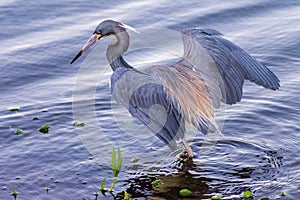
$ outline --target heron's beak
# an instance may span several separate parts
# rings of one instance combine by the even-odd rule
[[[101,34],[97,33],[94,33],[85,44],[82,49],[82,51],[81,49],[75,57],[74,57],[70,63],[71,64],[77,60],[84,52],[94,44],[101,38]]]

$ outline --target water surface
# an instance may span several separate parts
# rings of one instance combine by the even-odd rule
[[[144,199],[148,198],[177,199],[179,189],[187,188],[193,191],[192,199],[208,199],[213,195],[219,193],[230,199],[239,199],[238,195],[248,189],[254,192],[255,200],[267,196],[273,198],[284,190],[290,195],[281,199],[299,199],[300,171],[299,125],[300,80],[299,60],[300,44],[300,3],[296,1],[189,1],[181,2],[156,0],[149,3],[142,1],[91,1],[87,3],[76,1],[33,1],[8,0],[0,2],[0,38],[1,42],[0,57],[1,64],[0,81],[0,199],[13,199],[11,193],[15,187],[18,192],[18,199],[94,199],[94,189],[99,187],[104,177],[110,185],[112,174],[109,167],[111,146],[122,146],[124,163],[116,188],[116,193],[126,190],[135,198]],[[81,130],[88,130],[88,126],[76,128],[73,124],[74,92],[81,63],[87,55],[73,65],[69,65],[70,60],[82,46],[99,22],[108,18],[124,22],[138,29],[148,27],[166,28],[178,31],[190,27],[203,27],[214,28],[236,43],[260,61],[266,64],[281,79],[281,88],[277,91],[270,91],[246,81],[244,88],[243,101],[233,106],[226,106],[226,120],[222,131],[224,135],[205,156],[197,157],[191,162],[182,162],[174,158],[178,152],[172,152],[155,137],[144,138],[140,136],[122,137],[113,118],[109,85],[105,80],[95,80],[96,88],[90,99],[96,110],[96,121],[111,143],[105,143],[100,139],[99,151],[106,155],[104,163],[88,150],[80,137]],[[165,58],[162,54],[135,52],[141,60],[152,62]],[[194,152],[199,152],[204,137],[200,134],[189,141]],[[151,173],[165,183],[156,189],[151,186],[152,178],[145,175]],[[51,127],[49,134],[42,134],[37,129],[48,123]],[[131,119],[128,113],[123,109],[113,104],[126,121]],[[132,52],[127,59],[133,63],[137,59]],[[21,107],[18,112],[9,111],[8,107]],[[130,161],[134,156],[140,159],[136,164]],[[19,128],[23,130],[22,134],[16,135],[15,130]],[[103,77],[107,77],[112,73],[108,68]],[[98,71],[94,71],[95,78],[99,78]],[[100,200],[113,198],[100,196]],[[50,187],[47,195],[44,187]],[[40,120],[31,120],[36,116]],[[41,112],[45,108],[49,112]]]

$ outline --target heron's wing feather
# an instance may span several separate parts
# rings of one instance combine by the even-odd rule
[[[166,93],[168,101],[172,102],[173,112],[175,116],[179,116],[183,118],[187,124],[191,125],[199,130],[203,133],[206,134],[211,123],[213,123],[213,107],[217,105],[215,105],[212,98],[218,95],[212,96],[209,92],[210,88],[199,75],[199,74],[183,65],[179,64],[176,64],[171,66],[159,65],[153,66],[147,69],[146,72],[160,81],[165,88],[164,92]],[[216,97],[219,103],[221,98]]]
[[[175,140],[179,138],[183,137],[184,131],[184,127],[181,122],[181,116],[173,105],[168,99],[162,85],[153,83],[148,83],[141,86],[135,90],[130,99],[129,104],[129,111],[132,115],[134,117],[138,119],[153,131],[164,143],[169,145],[172,148],[176,148],[176,144]]]
[[[245,79],[249,80],[270,89],[274,90],[279,88],[279,79],[264,65],[256,60],[239,47],[222,36],[222,34],[212,29],[200,29],[194,28],[192,29],[187,29],[183,31],[184,57],[186,60],[193,63],[195,69],[205,75],[214,77],[219,83],[222,93],[222,100],[228,104],[233,104],[241,100],[242,94],[242,88],[244,80]]]

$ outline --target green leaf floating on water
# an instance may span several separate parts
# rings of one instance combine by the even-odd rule
[[[221,194],[218,194],[213,196],[212,195],[211,200],[221,200],[222,196]]]
[[[264,197],[259,200],[269,200],[269,197]]]
[[[17,129],[15,132],[16,135],[19,135],[23,133],[23,130],[21,129]]]
[[[287,192],[286,191],[282,191],[281,194],[281,196],[287,196]]]
[[[73,121],[73,125],[78,126],[85,126],[85,123],[80,121]]]
[[[249,190],[247,190],[243,192],[243,198],[251,198],[253,195],[251,191]]]
[[[192,192],[190,190],[186,189],[182,189],[179,191],[179,195],[183,197],[185,197],[190,196]]]
[[[139,160],[139,158],[136,158],[136,157],[132,159],[131,162],[134,163],[138,162]]]
[[[10,111],[16,111],[20,110],[20,107],[11,107],[7,109]]]
[[[49,131],[50,126],[47,124],[43,126],[38,130],[42,133],[48,133]]]
[[[47,186],[46,185],[45,190],[48,194],[49,190],[49,187]]]
[[[157,179],[153,181],[152,184],[152,185],[156,187],[157,186],[160,184],[161,184],[161,180],[159,179]]]

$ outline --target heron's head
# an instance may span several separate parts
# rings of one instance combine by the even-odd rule
[[[96,27],[96,28],[93,34],[74,58],[72,59],[71,64],[77,60],[85,51],[102,38],[107,36],[114,35],[118,34],[118,33],[126,31],[126,28],[136,31],[135,29],[125,24],[111,20],[106,20],[102,22]]]
[[[95,28],[94,34],[100,34],[102,37],[116,34],[120,32],[126,31],[124,24],[111,20],[106,20],[102,22]]]

